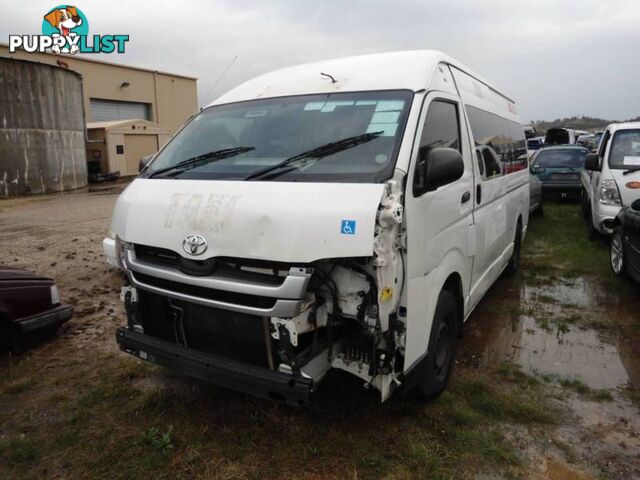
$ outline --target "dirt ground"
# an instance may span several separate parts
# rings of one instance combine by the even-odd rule
[[[614,278],[608,269],[606,241],[587,242],[576,204],[547,205],[545,217],[531,219],[521,272],[516,278],[499,280],[468,321],[450,387],[441,399],[426,405],[410,397],[395,398],[383,405],[357,381],[339,374],[331,375],[318,393],[317,406],[307,410],[287,407],[187,379],[126,356],[118,350],[113,334],[124,321],[124,312],[118,297],[122,277],[104,263],[101,248],[119,187],[88,192],[0,201],[0,264],[24,267],[57,279],[63,301],[75,305],[75,316],[54,338],[25,354],[12,357],[5,352],[0,359],[0,478],[381,478],[394,479],[427,478],[640,479],[640,302],[637,285]]]

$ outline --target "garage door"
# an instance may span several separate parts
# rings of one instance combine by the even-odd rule
[[[138,167],[140,159],[145,156],[151,154],[156,153],[158,149],[157,135],[129,134],[124,136],[125,138],[124,152],[125,158],[125,171],[124,175],[136,175],[138,172]]]
[[[94,99],[90,99],[91,114],[92,122],[105,121],[139,119],[150,120],[150,107],[149,103],[130,102]]]

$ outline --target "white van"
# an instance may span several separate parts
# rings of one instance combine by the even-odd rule
[[[630,206],[633,201],[640,198],[640,122],[629,122],[608,125],[601,138],[597,153],[588,155],[585,164],[585,169],[581,175],[581,180],[584,188],[583,203],[583,212],[588,223],[590,237],[594,237],[597,233],[611,234],[614,219],[622,206]]]
[[[298,66],[263,75],[233,89],[196,115],[171,139],[122,194],[116,204],[110,236],[104,241],[106,256],[125,271],[128,284],[122,289],[129,325],[117,331],[117,341],[123,351],[180,372],[238,390],[294,404],[305,404],[329,369],[345,370],[379,391],[384,401],[399,387],[417,390],[432,399],[446,388],[463,322],[504,269],[516,272],[529,213],[529,170],[518,158],[526,152],[525,135],[512,100],[455,60],[437,51],[410,51],[353,57]]]

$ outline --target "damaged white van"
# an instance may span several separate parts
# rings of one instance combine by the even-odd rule
[[[417,390],[426,398],[436,398],[447,386],[463,322],[503,270],[516,271],[528,222],[529,178],[524,131],[512,100],[455,60],[437,51],[410,51],[353,57],[293,67],[266,74],[237,87],[197,114],[170,140],[120,196],[104,246],[107,257],[127,274],[121,297],[126,304],[127,326],[116,331],[120,349],[137,357],[233,389],[297,405],[306,404],[329,369],[345,370],[379,391],[384,402],[396,389]]]

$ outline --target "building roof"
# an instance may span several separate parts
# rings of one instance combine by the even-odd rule
[[[45,52],[46,53],[37,52],[44,55],[51,55],[52,57],[67,58],[76,61],[81,61],[89,63],[103,64],[106,65],[121,68],[130,69],[152,73],[156,73],[170,76],[183,78],[193,80],[197,80],[197,77],[173,73],[146,68],[121,63],[111,62],[90,58],[81,54],[76,54],[72,55],[68,54],[56,54]],[[4,42],[0,42],[0,47],[4,47],[8,49],[8,44]],[[8,52],[9,56],[13,54]]]
[[[259,76],[240,85],[218,98],[211,105],[229,103],[253,99],[307,94],[363,91],[408,89],[414,92],[428,87],[439,63],[447,63],[462,70],[487,86],[492,85],[444,53],[434,50],[413,50],[356,56],[305,64],[278,70]],[[490,87],[498,93],[508,99],[505,95]]]

